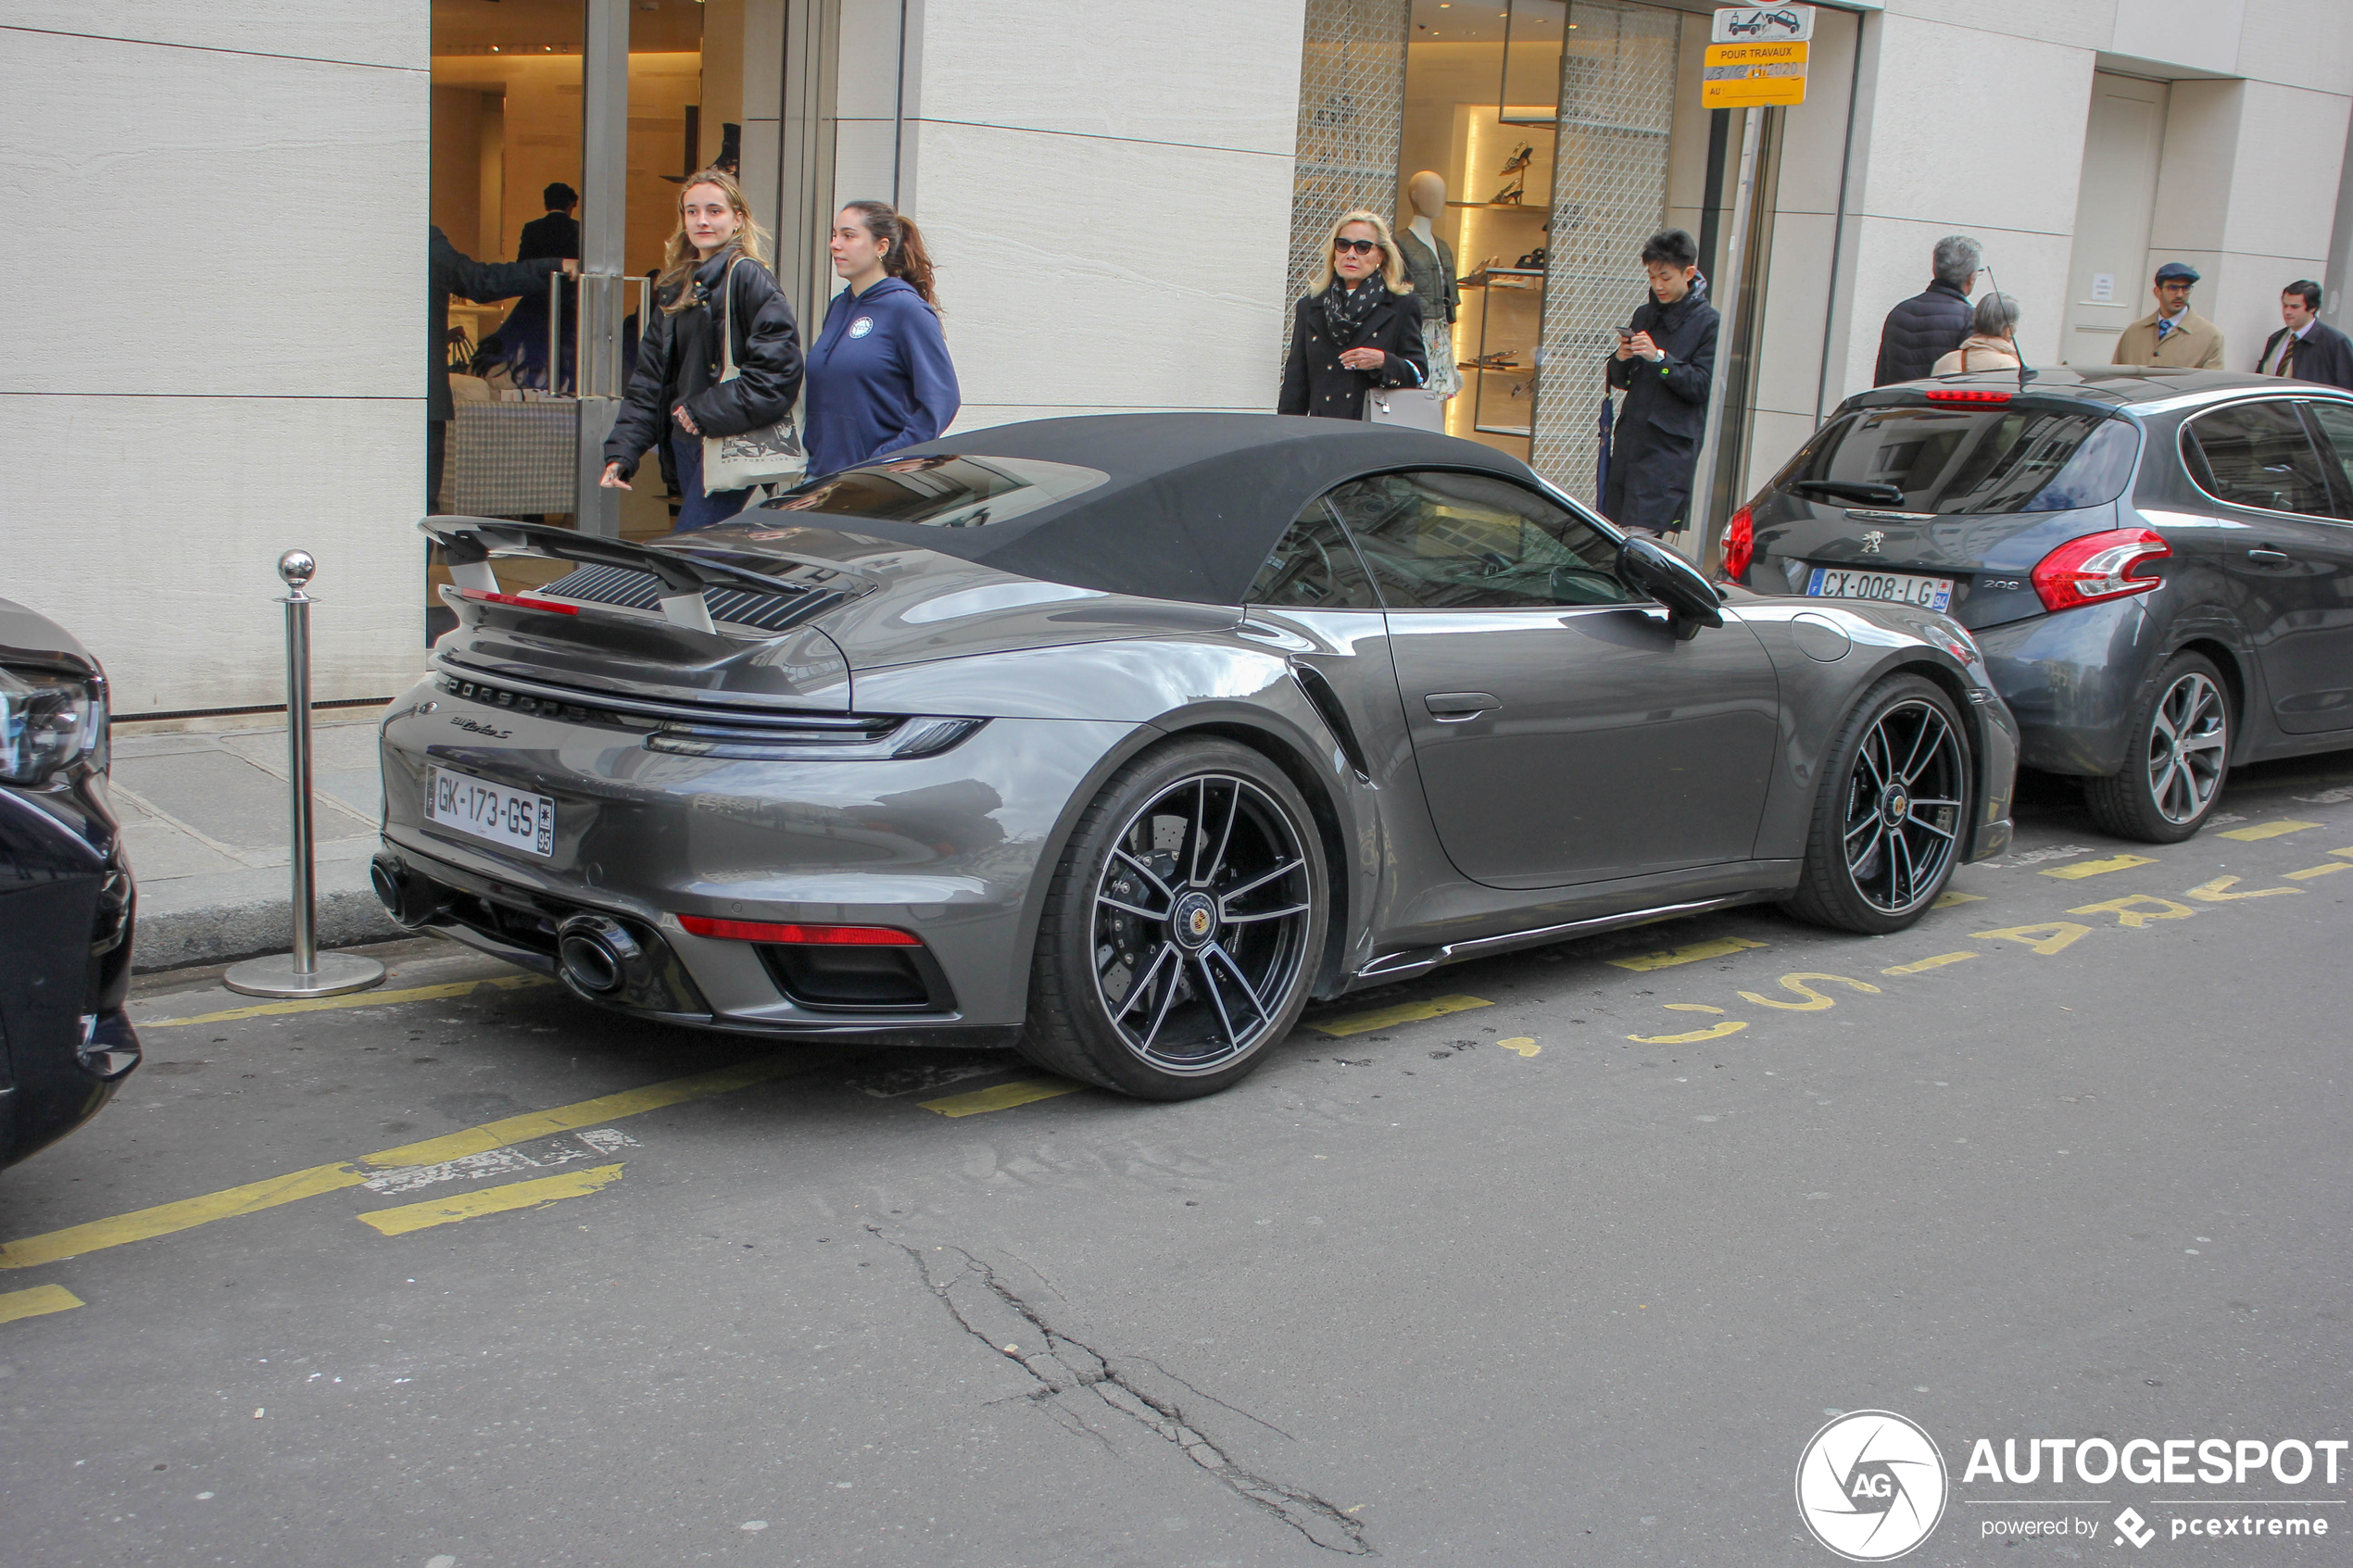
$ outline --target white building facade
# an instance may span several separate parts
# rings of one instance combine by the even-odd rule
[[[1894,0],[1819,7],[1806,104],[1746,119],[1698,104],[1709,6],[1617,0],[401,0],[331,7],[273,0],[0,0],[0,238],[14,264],[0,376],[19,443],[0,481],[0,592],[69,624],[107,662],[123,717],[265,709],[283,700],[274,558],[295,546],[318,555],[316,696],[351,703],[395,695],[422,665],[434,583],[415,522],[425,502],[427,379],[435,354],[469,370],[515,307],[458,307],[459,343],[427,343],[427,225],[482,260],[510,259],[548,182],[577,188],[593,284],[559,332],[614,332],[673,219],[677,175],[732,150],[811,335],[832,290],[822,245],[838,201],[894,198],[927,235],[964,398],[959,431],[1031,417],[1160,409],[1273,410],[1290,309],[1333,218],[1354,206],[1398,212],[1416,172],[1440,173],[1450,202],[1435,222],[1461,277],[1451,429],[1509,450],[1590,498],[1602,352],[1641,296],[1640,241],[1668,223],[1693,231],[1725,309],[1717,514],[1776,468],[1844,396],[1869,384],[1882,316],[1927,283],[1933,241],[1955,232],[1981,240],[2032,362],[2102,362],[2164,259],[2200,269],[2194,306],[2225,331],[2232,368],[2251,369],[2290,281],[2322,280],[2334,321],[2353,235],[2345,180],[2353,64],[2349,0]],[[500,385],[467,386],[440,503],[499,494],[497,510],[641,538],[667,526],[654,495],[612,506],[576,483],[610,402]]]

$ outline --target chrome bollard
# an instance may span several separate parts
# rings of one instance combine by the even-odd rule
[[[355,955],[317,952],[315,923],[313,784],[310,693],[309,610],[313,600],[303,591],[317,569],[312,555],[295,549],[281,557],[277,571],[291,592],[281,602],[285,605],[288,734],[288,770],[291,781],[291,879],[292,951],[286,956],[249,960],[228,968],[222,978],[227,988],[242,994],[276,997],[316,997],[359,991],[379,984],[386,973],[381,962]]]

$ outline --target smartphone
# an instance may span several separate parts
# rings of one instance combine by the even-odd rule
[[[1618,338],[1622,342],[1629,341],[1633,333],[1630,328],[1621,327],[1617,330]]]

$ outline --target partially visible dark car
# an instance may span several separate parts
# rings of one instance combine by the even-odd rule
[[[2082,778],[2091,813],[2108,833],[2154,843],[2187,839],[2209,818],[2230,765],[2353,746],[2353,398],[2326,386],[2230,372],[2123,367],[1972,373],[1882,388],[1850,398],[1727,529],[1725,573],[1758,592],[1910,603],[1946,611],[1971,631],[2020,730],[2023,765]]]
[[[106,789],[108,759],[107,684],[97,661],[62,627],[19,605],[0,598],[0,1167],[21,1160],[81,1125],[99,1110],[139,1060],[139,1046],[126,1012],[134,909],[133,884]]]

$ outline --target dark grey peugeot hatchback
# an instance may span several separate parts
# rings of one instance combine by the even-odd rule
[[[2022,764],[2082,779],[2091,813],[2109,833],[2155,843],[2191,836],[2210,815],[2230,765],[2353,746],[2353,398],[2326,386],[2230,372],[2124,368],[1978,373],[1881,388],[1849,399],[1727,528],[1725,574],[1759,593],[1907,603],[1946,612],[1971,632],[2020,728]]]

